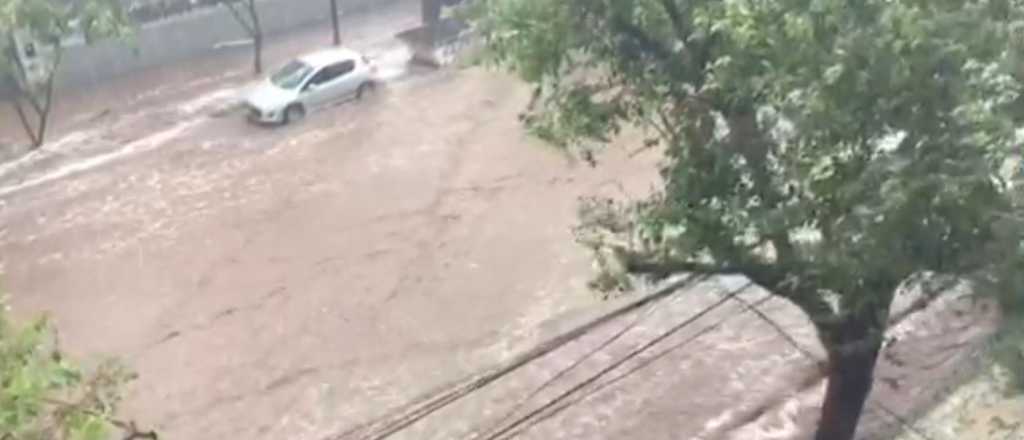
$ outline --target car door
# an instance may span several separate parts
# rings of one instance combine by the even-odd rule
[[[354,94],[359,85],[355,74],[357,65],[355,60],[349,59],[331,65],[326,68],[331,70],[331,79],[325,84],[324,88],[328,90],[329,100],[337,100],[348,97]]]
[[[303,91],[303,102],[310,107],[317,107],[346,97],[354,93],[359,86],[358,75],[353,74],[357,71],[355,60],[345,60],[324,67],[311,77]]]
[[[329,68],[331,66],[326,66],[315,72],[303,86],[300,92],[300,100],[308,107],[316,107],[322,105],[330,100],[330,90],[328,86],[329,82],[334,78],[333,73]]]

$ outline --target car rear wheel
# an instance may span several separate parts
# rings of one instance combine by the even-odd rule
[[[300,121],[306,116],[306,112],[305,108],[301,105],[297,104],[293,104],[286,108],[283,117],[283,124],[288,124],[294,122]]]
[[[374,87],[374,83],[367,81],[359,86],[356,92],[356,99],[362,99],[368,91],[371,91]]]

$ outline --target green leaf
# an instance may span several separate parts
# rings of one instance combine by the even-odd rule
[[[826,84],[833,85],[838,81],[845,71],[844,66],[840,64],[836,64],[826,69],[824,73],[824,77]]]
[[[108,425],[103,419],[93,416],[84,416],[75,425],[71,427],[71,433],[70,440],[103,440],[107,439],[108,431]]]
[[[916,274],[934,272],[1007,281],[1020,293],[1023,282],[1007,263],[1018,240],[998,239],[992,218],[1024,218],[1023,197],[1009,193],[1000,169],[1019,144],[1014,131],[1024,123],[1023,8],[1022,2],[785,0],[763,1],[486,0],[475,3],[472,16],[485,43],[488,65],[511,71],[538,91],[525,121],[534,134],[589,159],[611,142],[636,142],[637,147],[659,145],[664,156],[659,187],[645,200],[609,204],[600,219],[581,218],[580,241],[597,254],[624,247],[648,260],[668,264],[684,257],[739,271],[792,300],[779,280],[803,280],[806,302],[797,302],[809,315],[823,313],[836,319],[856,319],[888,308],[897,286]],[[1024,237],[1024,221],[1004,224],[1004,237]],[[617,136],[632,127],[656,135],[634,140]],[[790,237],[809,228],[816,239],[793,246]],[[621,288],[619,274],[610,274],[601,285]],[[841,300],[820,306],[825,292]],[[892,149],[879,146],[894,137],[901,140]],[[812,322],[829,321],[812,315]]]
[[[132,373],[118,362],[111,360],[105,361],[92,371],[84,373],[59,352],[49,321],[43,317],[23,326],[16,325],[7,317],[5,303],[0,302],[0,433],[12,433],[16,439],[52,439],[55,433],[67,433],[62,439],[103,440],[107,438],[110,424],[107,418],[114,415],[120,402],[120,392],[125,382],[132,379]]]

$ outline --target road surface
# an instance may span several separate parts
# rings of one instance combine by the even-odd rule
[[[170,439],[281,439],[362,438],[337,436],[439,386],[493,366],[626,299],[603,303],[586,289],[591,261],[571,240],[579,196],[642,197],[655,181],[655,153],[632,155],[629,142],[613,146],[595,170],[527,137],[515,118],[530,94],[512,79],[479,69],[406,75],[394,41],[368,38],[351,43],[383,57],[394,70],[393,80],[374,97],[314,114],[298,125],[275,129],[253,127],[226,109],[244,82],[242,71],[228,69],[216,76],[199,75],[152,89],[120,109],[80,111],[40,153],[0,166],[0,269],[18,315],[47,312],[53,315],[65,347],[86,360],[109,354],[123,358],[141,374],[132,387],[124,412]],[[607,366],[721,297],[721,291],[744,283],[731,278],[700,286],[665,304],[618,320],[392,437],[414,439],[486,438],[477,435],[516,419],[601,370],[600,391],[519,433],[522,438],[555,439],[799,438],[811,424],[821,387],[811,360],[740,303],[731,302],[672,335],[619,370]],[[935,393],[946,366],[920,375],[935,353],[962,356],[954,348],[917,353],[881,373],[923,397]],[[936,343],[979,340],[988,327],[969,312],[957,317],[913,326],[907,332]],[[808,324],[791,306],[774,299],[761,305],[810,355],[821,354]],[[920,402],[880,386],[875,395],[901,412],[918,411]],[[606,344],[602,350],[521,405],[523,398],[557,372]],[[286,60],[293,42],[270,49],[278,61]],[[601,383],[650,360],[648,364],[608,386]],[[951,303],[950,310],[972,310],[964,300]],[[750,302],[766,294],[755,289],[743,295]],[[679,345],[654,361],[656,352]],[[620,339],[611,336],[631,325]]]

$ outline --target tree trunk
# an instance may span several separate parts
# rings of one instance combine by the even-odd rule
[[[45,141],[49,120],[53,106],[53,97],[57,72],[62,58],[62,48],[56,43],[52,46],[53,60],[47,72],[47,76],[41,90],[31,84],[28,73],[18,57],[13,55],[17,78],[11,78],[17,93],[12,100],[12,105],[24,130],[30,141],[33,149],[41,147]],[[28,103],[28,108],[32,113],[27,112],[23,103]]]
[[[257,11],[255,0],[249,0],[248,3],[249,13],[252,26],[252,32],[254,51],[254,70],[256,74],[261,74],[263,70],[262,61],[263,38],[261,24],[258,9]]]
[[[8,40],[8,47],[6,53],[0,53],[0,56],[7,57],[7,61],[14,67],[8,77],[15,90],[15,95],[11,101],[12,105],[30,143],[33,148],[37,148],[42,145],[42,140],[38,139],[36,129],[30,121],[22,101],[23,100],[30,105],[32,110],[38,111],[38,106],[33,97],[27,71],[17,51],[17,43],[12,32],[5,32]]]
[[[340,46],[341,42],[339,24],[338,11],[337,0],[330,0],[331,14],[331,19],[333,31],[333,42],[334,46]]]
[[[865,405],[873,384],[873,374],[883,339],[867,329],[868,325],[862,322],[846,323],[844,330],[855,330],[847,333],[841,340],[846,342],[839,347],[830,348],[828,372],[828,382],[815,440],[852,440]]]
[[[253,66],[255,74],[262,74],[262,35],[257,34],[253,36],[254,59]]]
[[[42,145],[42,141],[37,139],[35,129],[29,121],[24,108],[21,103],[21,97],[16,96],[10,101],[22,126],[25,134],[28,138],[33,149],[37,148]]]
[[[432,24],[439,21],[442,9],[442,4],[441,0],[421,0],[422,11],[422,20],[424,24]]]
[[[36,148],[40,147],[45,141],[46,133],[51,113],[53,109],[53,96],[57,72],[62,58],[62,49],[58,43],[53,46],[54,61],[48,73],[45,85],[45,96],[39,112],[39,116],[38,133],[36,137],[37,143]]]

